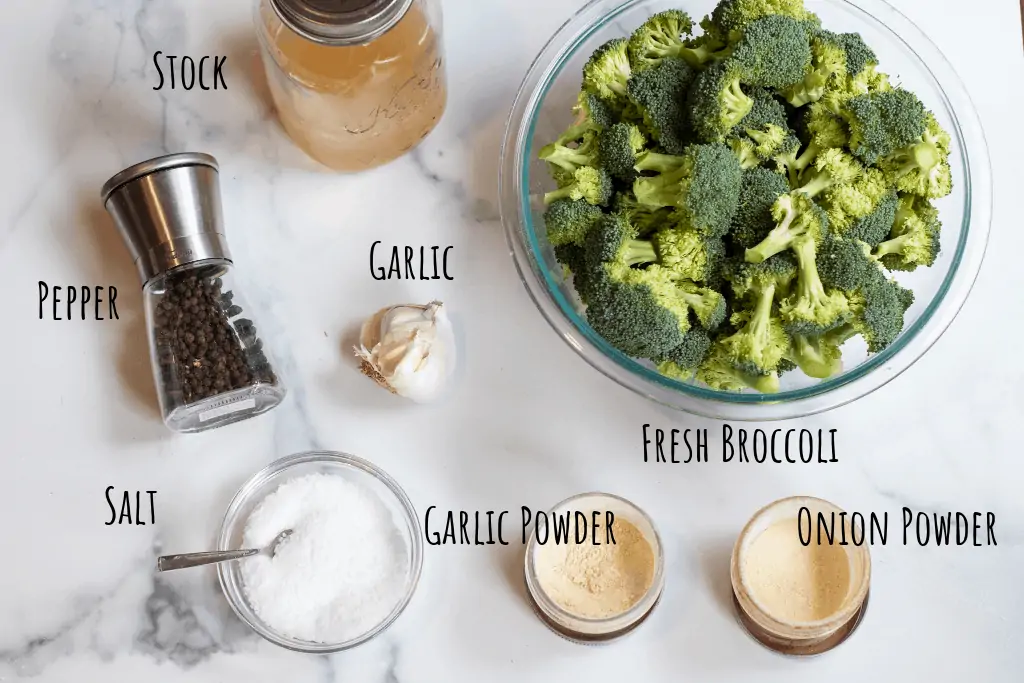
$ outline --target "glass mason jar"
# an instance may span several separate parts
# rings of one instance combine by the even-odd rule
[[[175,431],[190,432],[203,430],[242,420],[270,410],[284,399],[285,391],[272,366],[252,320],[246,316],[247,307],[233,281],[231,262],[224,259],[210,259],[189,264],[164,273],[148,281],[143,290],[147,319],[150,323],[150,347],[161,409],[168,426]]]
[[[298,146],[322,164],[339,171],[359,171],[386,163],[412,149],[435,127],[445,108],[447,97],[442,45],[440,0],[256,0],[256,23],[268,84],[283,127]]]

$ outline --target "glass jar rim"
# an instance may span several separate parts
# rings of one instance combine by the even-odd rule
[[[347,46],[363,44],[373,41],[394,27],[406,14],[414,0],[366,0],[361,6],[345,9],[345,1],[336,9],[328,9],[310,0],[269,0],[270,5],[284,24],[294,32],[310,41],[329,46]]]

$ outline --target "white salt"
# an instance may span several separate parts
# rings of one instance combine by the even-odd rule
[[[285,482],[258,505],[246,523],[243,547],[266,548],[283,529],[294,529],[293,534],[282,542],[273,557],[263,554],[242,561],[241,572],[247,596],[257,615],[276,631],[296,639],[324,643],[340,643],[364,634],[382,622],[402,599],[408,568],[409,549],[390,509],[374,492],[339,475],[311,474]]]

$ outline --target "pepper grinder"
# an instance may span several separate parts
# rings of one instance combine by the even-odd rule
[[[142,282],[152,364],[164,424],[176,432],[199,432],[259,415],[277,406],[287,395],[244,301],[233,280],[233,263],[226,239],[219,186],[219,167],[214,157],[196,152],[163,156],[136,164],[112,176],[102,187],[102,199],[132,255]]]

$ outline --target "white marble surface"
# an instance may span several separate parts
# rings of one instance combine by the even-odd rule
[[[1022,278],[1019,204],[1023,59],[1018,8],[1006,0],[898,0],[895,4],[928,32],[964,77],[991,140],[997,202],[990,254],[974,293],[958,320],[926,358],[874,396],[795,426],[839,428],[840,464],[824,466],[645,466],[641,460],[641,424],[708,428],[717,436],[719,424],[663,411],[597,375],[552,333],[524,293],[508,256],[495,205],[497,153],[505,116],[522,74],[547,37],[580,4],[580,0],[445,0],[451,100],[441,126],[416,153],[381,170],[345,178],[320,172],[289,143],[276,124],[255,69],[249,0],[6,0],[0,35],[0,121],[6,154],[0,177],[0,289],[5,297],[0,339],[4,379],[0,410],[0,680],[193,682],[238,681],[450,682],[457,681],[902,681],[1010,683],[1024,676],[1024,464],[1019,453],[1024,365],[1019,353]],[[589,649],[562,642],[537,621],[524,600],[519,548],[428,547],[424,580],[409,612],[383,638],[356,651],[329,657],[294,655],[261,641],[231,615],[209,570],[154,576],[154,554],[202,549],[210,544],[228,498],[247,476],[275,458],[314,446],[352,452],[374,460],[403,483],[416,505],[469,510],[544,507],[583,489],[605,489],[632,498],[656,517],[667,545],[668,587],[660,609],[640,633],[610,648]],[[150,155],[181,150],[207,151],[219,157],[230,237],[240,277],[291,387],[289,401],[264,417],[201,435],[172,436],[156,416],[136,275],[96,195],[109,174]],[[993,548],[876,547],[871,609],[859,634],[839,650],[810,662],[787,661],[757,647],[736,625],[728,603],[727,555],[736,534],[757,506],[796,492],[814,494],[862,511],[994,511],[999,545]],[[343,341],[361,317],[388,303],[437,297],[450,303],[465,347],[460,375],[451,398],[435,407],[407,406],[358,375]],[[367,271],[369,244],[378,237],[390,243],[455,245],[454,283],[374,282]],[[120,322],[38,321],[37,281],[56,283],[117,285]],[[154,92],[153,51],[228,55],[228,92]],[[108,487],[157,490],[157,525],[106,527]]]

